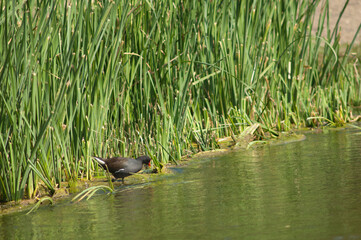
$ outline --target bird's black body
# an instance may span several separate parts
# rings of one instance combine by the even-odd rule
[[[116,178],[122,178],[122,182],[124,183],[124,178],[138,172],[142,169],[143,165],[150,165],[151,158],[147,156],[141,156],[135,159],[131,158],[119,157],[108,158],[108,159],[97,157],[92,157],[106,170],[108,169],[111,174]]]

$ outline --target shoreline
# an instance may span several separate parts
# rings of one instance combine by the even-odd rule
[[[147,178],[151,180],[163,175],[173,174],[173,172],[168,169],[171,167],[178,167],[183,166],[194,159],[200,159],[215,156],[219,156],[234,151],[244,151],[268,145],[281,145],[306,140],[304,133],[314,132],[315,133],[323,133],[326,128],[329,131],[338,131],[343,130],[347,127],[343,127],[322,127],[309,129],[307,128],[294,129],[288,132],[281,132],[279,136],[275,138],[271,138],[264,141],[248,141],[251,139],[249,135],[244,136],[237,142],[241,144],[236,147],[237,143],[230,137],[225,137],[217,140],[224,143],[219,148],[206,151],[202,151],[186,156],[180,160],[178,165],[170,163],[164,166],[161,172],[152,174],[155,169],[144,170],[139,174],[129,177],[126,186],[130,186],[145,183],[144,178]],[[109,186],[108,183],[106,175],[105,177],[94,177],[90,180],[79,179],[75,184],[64,182],[67,187],[58,188],[55,193],[51,196],[40,190],[40,196],[33,199],[24,199],[17,202],[13,201],[4,203],[0,203],[0,215],[10,214],[20,212],[29,211],[43,198],[51,198],[54,202],[45,201],[45,204],[50,204],[54,205],[61,200],[68,199],[71,201],[70,197],[77,194],[90,187],[95,186]],[[123,185],[119,180],[112,183],[117,188]],[[41,182],[37,184],[44,185]],[[42,187],[43,190],[47,187]]]

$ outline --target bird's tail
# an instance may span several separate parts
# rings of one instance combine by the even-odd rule
[[[103,159],[99,157],[93,156],[93,157],[100,165],[105,166],[106,165],[104,160]]]

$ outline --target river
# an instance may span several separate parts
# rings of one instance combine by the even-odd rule
[[[287,144],[266,146],[246,151],[230,152],[220,156],[195,160],[180,168],[174,168],[174,175],[162,175],[149,182],[132,186],[120,186],[110,197],[103,194],[98,194],[90,200],[77,203],[70,203],[69,199],[60,202],[53,206],[42,206],[37,211],[27,215],[21,212],[0,216],[0,238],[5,239],[228,239],[331,239],[335,240],[352,239],[361,239],[361,135],[359,130],[351,128],[344,130],[331,130],[324,133],[306,133],[306,140]]]

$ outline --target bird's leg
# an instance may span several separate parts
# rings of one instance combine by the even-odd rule
[[[122,183],[124,186],[124,176],[122,179]]]

